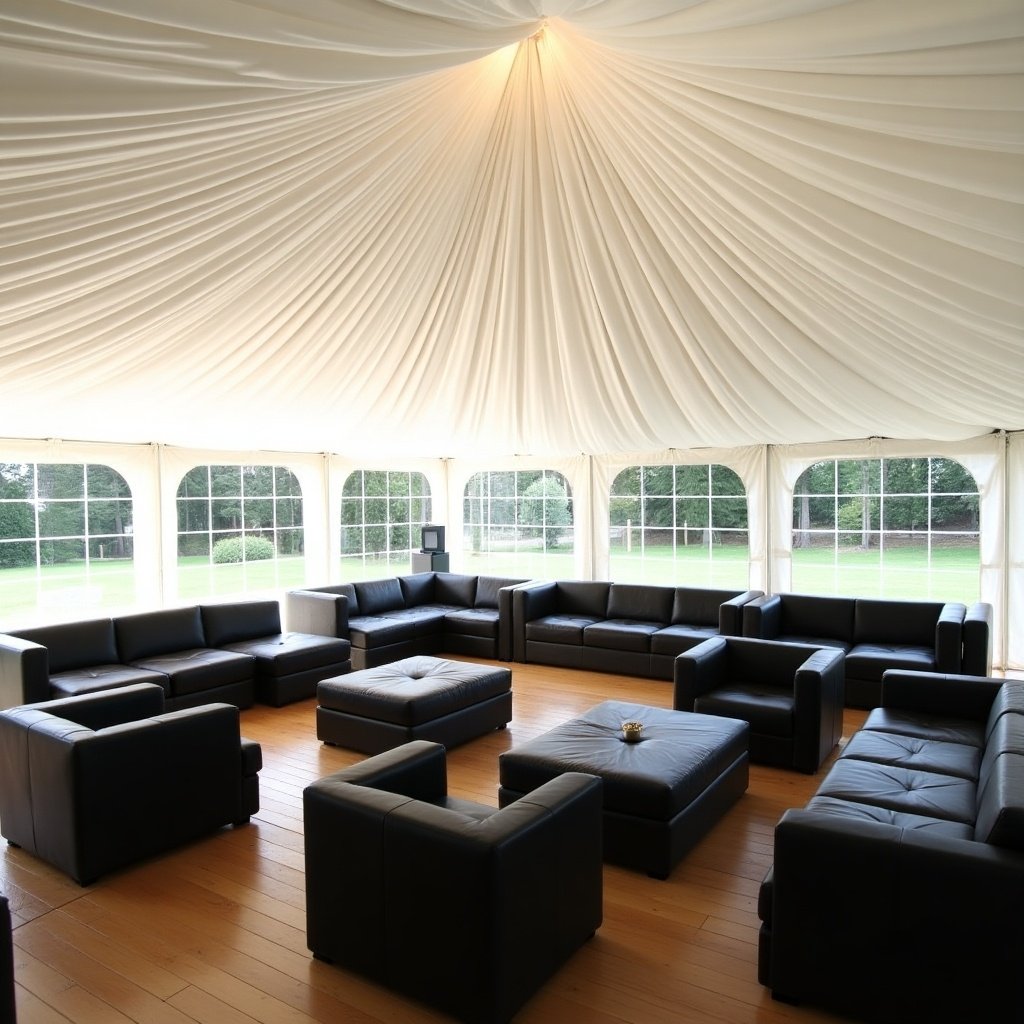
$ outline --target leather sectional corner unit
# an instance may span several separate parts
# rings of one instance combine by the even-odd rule
[[[739,591],[587,581],[548,581],[529,583],[513,591],[514,660],[672,680],[675,656],[714,636],[740,634],[742,630],[741,608],[748,602],[763,595],[761,591]]]
[[[352,665],[355,670],[371,668],[416,655],[447,653],[503,660],[511,659],[511,639],[512,591],[526,580],[440,572],[425,572],[403,576],[289,591],[285,596],[285,614],[289,628],[350,640]]]
[[[786,810],[774,832],[774,863],[760,889],[759,979],[778,999],[807,1002],[865,1020],[924,1024],[1019,1020],[1024,1006],[1018,966],[1024,962],[1024,681],[891,670],[883,677],[881,701],[843,750],[804,809]]]

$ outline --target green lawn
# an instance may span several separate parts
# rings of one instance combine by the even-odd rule
[[[791,590],[798,592],[969,602],[979,599],[979,552],[957,548],[933,551],[930,571],[923,547],[888,548],[882,556],[877,550],[843,549],[837,558],[831,549],[795,549]],[[104,611],[131,608],[136,602],[135,580],[130,561],[92,561],[87,572],[83,563],[0,570],[0,623],[13,626],[30,620],[37,608],[45,611],[48,617],[83,617]],[[738,545],[714,546],[710,560],[704,547],[648,547],[645,552],[612,549],[609,577],[614,580],[643,583],[745,589],[747,585],[747,549]],[[212,565],[202,556],[179,558],[177,599],[185,601],[263,591],[282,591],[312,581],[304,581],[304,558],[296,557],[240,564]],[[520,550],[503,553],[464,554],[463,571],[523,578],[567,579],[576,576],[572,551]],[[409,559],[367,561],[343,559],[341,577],[350,581],[409,572]]]

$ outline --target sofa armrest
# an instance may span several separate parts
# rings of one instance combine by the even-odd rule
[[[447,779],[445,747],[438,743],[420,740],[409,742],[355,764],[338,772],[335,777],[347,783],[386,791],[424,802],[433,803],[443,801],[447,794]]]
[[[777,997],[817,1002],[859,1016],[874,1017],[884,1005],[887,1019],[918,1022],[1001,1019],[1000,1010],[1019,1003],[1019,982],[1006,965],[1024,959],[1024,855],[982,843],[938,835],[928,831],[801,810],[788,810],[776,827],[768,981]]]
[[[966,675],[987,676],[991,675],[992,663],[992,632],[993,608],[991,604],[983,602],[977,602],[970,605],[966,611],[963,624],[963,644],[961,672]]]
[[[776,594],[753,599],[742,606],[742,635],[749,638],[760,639],[774,639],[781,633],[782,596]]]
[[[48,651],[45,646],[14,636],[0,633],[0,710],[24,704],[47,700],[50,695]]]
[[[794,749],[793,766],[798,770],[811,773],[816,771],[841,734],[845,689],[845,657],[840,649],[823,649],[815,652],[798,668],[794,676]]]
[[[989,714],[992,702],[1003,680],[958,674],[947,674],[891,669],[883,672],[881,706],[889,708],[947,717],[956,717],[984,722]]]
[[[756,599],[764,597],[763,591],[757,590],[749,590],[724,602],[719,608],[719,633],[723,636],[743,636],[743,610],[745,606]]]
[[[557,596],[557,584],[553,581],[532,581],[514,588],[512,595],[513,660],[526,663],[526,625],[530,621],[552,613],[556,610]]]
[[[696,698],[725,682],[728,665],[727,641],[721,637],[713,637],[676,656],[674,663],[674,677],[673,708],[678,711],[693,711]]]
[[[963,639],[963,625],[967,606],[957,602],[949,602],[943,606],[936,624],[935,643],[936,670],[943,673],[954,674],[961,672]]]
[[[349,639],[349,603],[346,595],[311,591],[296,590],[285,593],[285,614],[286,626],[290,631],[345,639]]]

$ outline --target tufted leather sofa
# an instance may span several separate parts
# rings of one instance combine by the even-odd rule
[[[503,660],[511,659],[512,591],[526,580],[520,579],[439,572],[425,572],[404,576],[289,591],[285,596],[285,617],[290,629],[350,640],[353,670],[371,668],[416,655],[430,655],[442,652]]]
[[[745,637],[836,647],[845,652],[846,705],[873,709],[880,700],[882,674],[888,669],[987,675],[991,670],[991,606],[980,602],[969,607],[960,603],[873,599],[780,593],[750,601],[743,609],[742,632]]]
[[[588,581],[547,581],[528,584],[513,591],[514,660],[672,680],[675,656],[716,635],[739,635],[742,631],[741,609],[747,602],[763,595],[761,591],[736,591]]]
[[[883,677],[881,702],[848,744],[804,809],[786,811],[775,829],[774,862],[760,889],[759,979],[781,1000],[804,1001],[867,1020],[909,1022],[1022,1020],[1024,1002],[1017,965],[1024,963],[1024,681],[890,670]]]

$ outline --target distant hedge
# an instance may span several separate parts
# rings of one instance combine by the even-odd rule
[[[212,555],[212,561],[217,564],[234,563],[245,561],[252,561],[272,559],[275,553],[274,546],[272,542],[262,537],[251,536],[224,539],[214,544]]]

